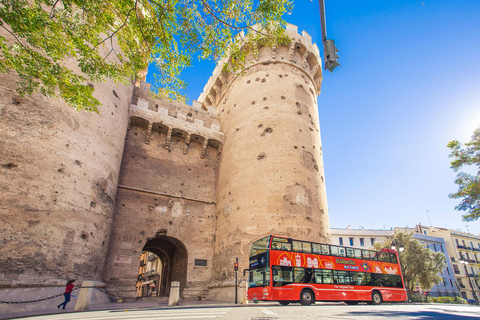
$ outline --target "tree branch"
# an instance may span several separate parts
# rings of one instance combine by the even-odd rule
[[[128,12],[122,25],[110,35],[106,38],[102,40],[102,41],[95,45],[93,49],[95,49],[100,45],[109,39],[113,38],[113,36],[117,33],[126,25],[130,15],[132,11],[136,9],[136,5],[138,1],[139,0],[137,0],[134,7],[131,8]]]
[[[50,19],[54,18],[55,14],[54,15],[54,10],[56,6],[60,0],[56,0],[52,7],[50,14]]]

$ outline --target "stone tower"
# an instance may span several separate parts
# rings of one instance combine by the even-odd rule
[[[116,190],[128,121],[128,108],[134,86],[117,85],[111,82],[89,84],[95,87],[95,96],[102,104],[99,114],[75,110],[60,99],[46,97],[38,93],[22,98],[16,91],[16,76],[11,74],[0,74],[0,235],[0,280],[2,300],[22,301],[47,297],[63,291],[67,279],[76,278],[79,285],[83,279],[102,281],[105,259],[110,236]],[[24,308],[39,308],[42,303],[21,305]],[[7,305],[14,310],[19,305]],[[48,300],[45,305],[51,304]]]
[[[215,221],[215,242],[213,268],[213,282],[209,289],[212,298],[230,295],[234,272],[233,265],[235,258],[239,258],[241,269],[248,268],[248,257],[251,243],[269,234],[294,237],[300,239],[324,242],[330,242],[329,226],[317,103],[322,78],[321,63],[317,46],[311,42],[311,37],[305,32],[298,34],[296,26],[288,25],[287,32],[292,41],[283,47],[258,47],[258,54],[250,54],[245,68],[237,73],[228,73],[218,65],[199,99],[207,108],[214,107],[219,115],[221,130],[225,136],[218,173]]]

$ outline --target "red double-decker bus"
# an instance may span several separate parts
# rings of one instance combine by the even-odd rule
[[[309,305],[317,301],[343,301],[348,304],[356,304],[363,302],[379,304],[385,301],[398,302],[407,300],[407,296],[397,254],[394,250],[386,249],[379,251],[365,250],[341,246],[302,241],[270,235],[253,243],[250,254],[249,265],[249,279],[248,300],[258,300],[277,301],[284,306],[294,302],[299,302],[303,305]]]

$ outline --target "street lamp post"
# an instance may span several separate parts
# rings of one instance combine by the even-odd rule
[[[325,7],[324,0],[319,0],[320,17],[322,37],[322,41],[324,48],[324,56],[325,70],[329,70],[331,73],[338,66],[341,64],[338,62],[339,57],[337,54],[338,50],[335,45],[334,40],[327,39],[326,25],[325,12]]]
[[[474,290],[473,286],[471,282],[470,276],[467,269],[467,266],[469,262],[465,260],[459,260],[460,263],[464,265],[465,273],[467,277],[468,281],[469,284],[471,289],[473,298],[474,298],[475,304],[478,304],[479,302]]]

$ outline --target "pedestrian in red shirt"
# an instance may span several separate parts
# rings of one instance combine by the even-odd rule
[[[57,309],[60,309],[61,305],[62,306],[64,307],[61,309],[65,309],[66,305],[70,300],[71,292],[73,291],[74,287],[74,282],[77,280],[73,279],[67,282],[65,293],[63,294],[65,299],[65,301],[59,305],[58,304]]]

